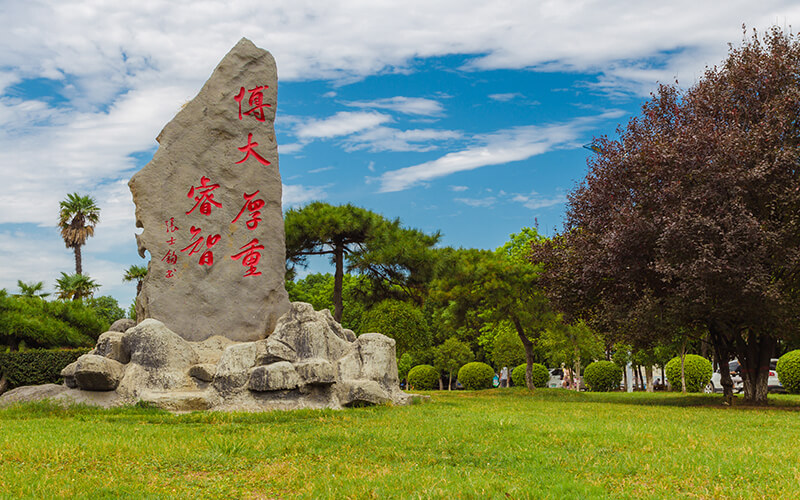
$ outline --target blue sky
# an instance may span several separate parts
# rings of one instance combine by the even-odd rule
[[[95,196],[103,212],[95,235],[84,248],[84,269],[125,307],[132,302],[136,285],[122,283],[122,274],[130,264],[146,264],[136,253],[133,205],[126,181],[154,155],[157,134],[185,102],[194,97],[219,60],[243,35],[272,53],[278,64],[279,88],[276,121],[285,209],[319,199],[333,204],[354,203],[429,232],[442,231],[442,245],[495,248],[522,227],[538,223],[541,231],[552,235],[563,223],[566,195],[585,174],[588,151],[580,146],[628,121],[659,82],[693,84],[707,67],[723,61],[729,44],[742,40],[742,24],[762,30],[774,24],[789,29],[800,17],[800,6],[791,1],[663,2],[619,1],[454,1],[358,2],[145,1],[109,6],[108,2],[47,0],[19,2],[0,0],[0,171],[4,186],[0,193],[0,287],[16,292],[16,280],[43,281],[50,292],[59,273],[74,271],[73,254],[65,248],[55,226],[59,201],[72,191]],[[318,261],[312,270],[325,271],[328,266]]]

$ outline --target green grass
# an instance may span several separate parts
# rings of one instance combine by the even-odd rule
[[[509,389],[472,392],[431,392],[431,401],[406,407],[377,407],[338,411],[305,411],[252,414],[197,413],[176,416],[149,408],[102,410],[83,407],[63,408],[47,404],[29,404],[0,410],[0,498],[573,498],[800,498],[800,396],[772,396],[770,408],[722,407],[720,396],[665,394],[595,394],[543,389],[531,395],[524,390]]]

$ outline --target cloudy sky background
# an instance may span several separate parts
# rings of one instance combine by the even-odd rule
[[[60,199],[75,191],[95,197],[103,212],[95,235],[84,248],[84,271],[103,285],[99,293],[114,295],[125,308],[133,300],[135,285],[121,282],[128,265],[147,263],[136,255],[134,209],[126,181],[153,156],[159,131],[186,102],[193,98],[218,62],[242,36],[273,53],[279,72],[277,126],[285,209],[318,199],[337,204],[351,202],[426,231],[442,230],[444,245],[495,248],[521,227],[537,224],[548,235],[561,228],[566,195],[585,174],[586,144],[595,136],[612,133],[634,115],[658,82],[692,85],[708,67],[723,61],[729,44],[742,42],[742,25],[763,30],[774,24],[790,31],[800,18],[800,5],[792,1],[494,1],[225,1],[174,1],[142,0],[135,2],[2,0],[0,12],[0,287],[16,293],[16,281],[43,281],[50,292],[60,272],[74,272],[73,254],[64,245],[55,226]],[[312,270],[326,271],[324,262]]]

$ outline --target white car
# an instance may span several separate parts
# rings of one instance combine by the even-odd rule
[[[772,358],[770,362],[770,366],[768,384],[768,392],[786,392],[778,378],[776,370],[777,358]],[[740,372],[740,363],[735,359],[729,362],[729,366],[734,392],[741,392],[743,389],[743,384]],[[718,368],[713,374],[711,380],[704,390],[705,393],[723,392],[723,388],[721,382],[721,374]]]

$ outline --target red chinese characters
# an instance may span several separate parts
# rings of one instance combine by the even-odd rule
[[[180,229],[174,224],[174,217],[171,217],[171,218],[165,221],[166,228],[166,232],[169,233],[175,232]]]
[[[256,269],[261,257],[260,250],[264,250],[264,246],[260,244],[257,238],[253,238],[251,241],[240,248],[241,252],[231,256],[231,259],[238,260],[241,258],[241,264],[248,269],[242,277],[262,275],[262,273]]]
[[[241,160],[236,162],[236,164],[240,164],[246,161],[251,155],[258,161],[265,166],[269,166],[271,163],[260,155],[254,148],[258,146],[259,143],[252,141],[253,133],[248,133],[247,143],[245,146],[237,148],[246,154]]]
[[[209,184],[210,179],[202,175],[200,186],[192,186],[186,196],[190,198],[194,197],[195,205],[185,214],[190,215],[199,205],[201,214],[206,215],[210,214],[212,205],[218,208],[222,206],[221,204],[214,200],[214,196],[213,191],[219,188],[219,184]]]
[[[222,235],[211,235],[207,237],[199,236],[203,229],[193,226],[190,229],[191,237],[191,241],[185,248],[181,249],[181,253],[188,251],[188,255],[190,256],[195,253],[203,252],[198,262],[199,265],[206,265],[210,266],[214,264],[213,253],[211,249],[220,239]]]
[[[265,204],[264,199],[252,199],[261,191],[259,190],[251,194],[244,193],[243,195],[245,202],[242,208],[236,217],[231,223],[236,223],[245,211],[246,209],[249,213],[250,217],[246,222],[246,225],[249,230],[254,230],[262,219],[260,210]]]
[[[246,91],[250,93],[248,104],[253,107],[246,111],[242,112],[242,102],[246,92],[244,87],[240,87],[239,93],[234,98],[238,104],[239,108],[239,120],[243,120],[243,115],[248,115],[263,123],[266,119],[263,107],[271,107],[271,105],[263,102],[264,97],[263,92],[269,86],[258,86],[254,88]]]

